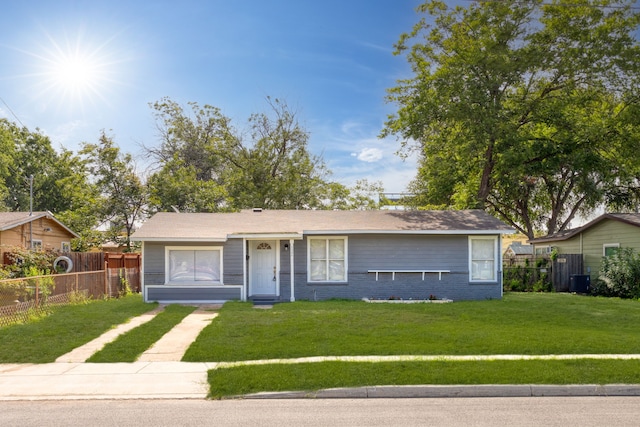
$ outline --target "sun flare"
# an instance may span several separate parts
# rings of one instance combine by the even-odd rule
[[[84,90],[94,86],[97,82],[96,66],[86,59],[81,57],[69,58],[65,57],[53,65],[52,72],[52,76],[59,86],[75,90]]]
[[[118,60],[115,60],[118,56],[113,49],[113,40],[108,38],[106,42],[100,42],[96,40],[89,40],[81,34],[72,39],[67,37],[58,39],[47,33],[46,42],[40,53],[33,55],[39,62],[39,70],[36,74],[38,93],[44,103],[57,103],[57,106],[73,109],[82,108],[87,104],[96,104],[100,101],[108,103],[108,94],[119,81],[116,77]]]

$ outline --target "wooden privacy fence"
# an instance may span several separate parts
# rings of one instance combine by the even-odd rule
[[[141,284],[140,276],[141,258],[140,254],[124,253],[117,254],[115,253],[105,253],[105,269],[108,274],[108,279],[111,287],[114,289],[127,285],[132,292],[140,292]]]
[[[70,258],[74,265],[73,272],[96,271],[103,270],[107,271],[108,277],[107,276],[108,289],[120,289],[124,284],[128,285],[129,289],[134,292],[140,292],[141,284],[140,277],[141,255],[137,253],[115,253],[93,252],[84,253],[72,252],[63,255]],[[114,293],[107,290],[106,294]]]
[[[570,288],[570,279],[571,275],[583,275],[583,256],[580,254],[559,254],[556,259],[553,260],[552,265],[552,282],[556,292],[569,292]]]

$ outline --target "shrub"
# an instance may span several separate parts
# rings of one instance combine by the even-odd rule
[[[552,291],[552,286],[549,275],[541,269],[546,268],[547,260],[536,261],[537,267],[525,267],[519,266],[503,268],[503,288],[505,291],[524,292],[548,292]]]
[[[9,257],[13,264],[3,266],[3,275],[11,278],[26,277],[37,275],[44,275],[51,274],[53,266],[53,262],[57,255],[55,252],[49,251],[31,250],[18,247],[11,248]]]
[[[603,259],[599,275],[592,288],[592,294],[604,296],[611,296],[623,298],[640,298],[640,255],[630,248],[620,248],[616,253],[604,258]]]

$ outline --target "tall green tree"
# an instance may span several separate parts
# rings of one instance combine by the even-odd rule
[[[390,89],[388,99],[398,105],[398,112],[387,120],[383,135],[396,134],[408,145],[416,142],[422,153],[419,172],[412,186],[419,204],[444,207],[489,209],[531,237],[536,229],[544,227],[550,232],[564,230],[577,214],[602,202],[612,184],[628,173],[619,160],[622,151],[639,143],[628,136],[636,133],[619,130],[638,126],[635,118],[618,113],[638,104],[639,50],[633,35],[640,21],[630,1],[590,0],[507,2],[474,2],[465,7],[449,8],[444,2],[433,0],[419,6],[419,12],[430,16],[432,25],[424,16],[410,33],[402,35],[396,53],[406,53],[414,75]],[[606,130],[596,127],[595,122],[606,126]]]
[[[276,99],[267,98],[270,109],[269,113],[253,114],[248,120],[248,128],[244,133],[235,129],[228,118],[217,108],[209,105],[201,107],[196,103],[189,103],[190,111],[167,98],[153,104],[161,136],[161,145],[147,149],[148,154],[156,160],[159,167],[148,179],[151,207],[155,210],[170,210],[207,212],[259,207],[274,209],[288,209],[321,207],[329,194],[329,172],[321,158],[310,153],[308,149],[308,133],[301,127],[294,112],[283,102]]]
[[[13,145],[9,152],[13,159],[8,162],[10,173],[5,180],[9,193],[4,202],[11,211],[29,211],[31,205],[35,211],[49,210],[53,212],[64,210],[68,205],[68,198],[66,194],[61,194],[57,185],[57,180],[61,175],[59,158],[58,153],[54,150],[48,137],[38,131],[32,132],[27,129],[5,122],[4,127],[5,134],[10,138]]]
[[[79,156],[66,149],[55,150],[48,137],[38,131],[33,132],[1,118],[0,126],[0,209],[14,211],[28,211],[32,208],[36,211],[50,211],[67,226],[78,234],[90,233],[97,223],[92,210],[94,204],[95,192],[88,180],[86,166]]]
[[[325,195],[329,172],[321,158],[310,153],[308,149],[309,134],[299,123],[295,113],[282,100],[267,98],[271,114],[263,113],[253,114],[249,119],[249,133],[251,140],[247,143],[233,145],[229,153],[231,157],[230,167],[226,169],[224,176],[235,208],[261,207],[271,209],[300,209],[321,207]]]
[[[94,183],[100,195],[96,202],[95,208],[102,223],[108,224],[107,237],[115,242],[123,242],[126,246],[127,250],[131,250],[131,244],[130,237],[137,223],[144,218],[145,210],[147,203],[147,192],[136,172],[131,155],[122,153],[113,140],[103,131],[97,144],[84,143],[81,152],[86,160],[88,170],[94,179]]]
[[[10,192],[7,181],[15,170],[15,165],[14,161],[15,155],[14,153],[16,145],[14,141],[15,125],[5,119],[0,119],[0,211],[5,211],[10,209],[10,204],[8,198]]]

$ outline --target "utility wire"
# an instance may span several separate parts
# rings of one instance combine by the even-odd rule
[[[4,100],[1,96],[0,98],[0,102],[1,100],[8,110],[22,127],[24,128],[27,126],[25,126],[14,112]]]

